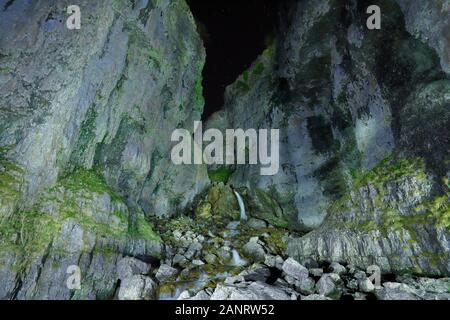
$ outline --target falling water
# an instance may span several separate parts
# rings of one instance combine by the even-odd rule
[[[243,200],[239,193],[235,191],[234,192],[235,194],[238,201],[238,202],[240,209],[240,220],[247,220],[247,217]]]
[[[233,249],[232,252],[232,262],[233,266],[238,266],[236,267],[243,266],[247,265],[247,261],[245,259],[241,258],[237,250],[235,249]]]

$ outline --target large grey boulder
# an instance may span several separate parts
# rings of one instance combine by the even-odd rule
[[[244,254],[255,262],[263,262],[265,259],[265,255],[266,253],[263,244],[259,239],[258,237],[252,237],[243,247],[242,249]]]
[[[156,289],[156,285],[154,281],[149,277],[144,276],[140,275],[136,275],[123,279],[120,285],[118,296],[118,300],[150,300],[154,298],[155,293]]]
[[[415,290],[411,288],[407,285],[402,283],[387,282],[383,284],[382,289],[376,291],[376,295],[378,299],[383,300],[420,300],[420,298],[416,295]]]
[[[289,300],[296,299],[296,294],[293,292],[287,292],[283,289],[260,282],[253,282],[249,283],[245,283],[230,285],[222,284],[218,284],[210,298],[212,300]]]
[[[177,269],[165,264],[162,264],[159,268],[155,276],[158,281],[162,282],[174,280],[178,273],[179,273]]]
[[[116,261],[123,256],[159,256],[161,252],[159,240],[144,216],[169,216],[188,205],[208,182],[206,166],[176,166],[170,161],[171,133],[175,128],[184,127],[192,131],[193,121],[200,119],[203,107],[201,76],[205,53],[193,16],[184,0],[137,1],[132,5],[127,1],[78,1],[82,16],[82,30],[66,29],[67,2],[46,0],[40,2],[17,0],[0,9],[0,29],[9,31],[0,33],[0,195],[0,219],[8,224],[0,229],[0,259],[2,263],[0,298],[37,299],[112,299],[117,281]],[[83,290],[72,291],[66,287],[67,269],[71,264],[81,269]]]
[[[329,274],[326,274],[322,275],[322,276],[316,284],[316,288],[319,294],[325,296],[333,298],[339,298],[342,292],[342,286],[343,282],[341,278],[337,274],[333,273]]]
[[[302,280],[309,277],[309,273],[308,269],[303,266],[298,262],[292,258],[287,258],[284,262],[281,269],[285,274],[297,280]]]

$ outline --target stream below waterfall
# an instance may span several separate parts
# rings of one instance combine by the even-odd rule
[[[247,220],[247,216],[244,203],[242,197],[238,192],[234,191],[234,193],[238,202],[240,211],[240,220],[230,222],[221,233],[224,241],[224,245],[230,248],[231,257],[221,265],[213,268],[209,267],[207,264],[192,268],[189,272],[188,278],[192,280],[182,280],[178,278],[176,281],[163,283],[158,287],[157,296],[158,300],[177,300],[183,291],[188,290],[199,291],[206,287],[223,281],[228,277],[236,274],[242,271],[244,267],[248,265],[248,261],[241,256],[237,248],[235,247],[234,240],[239,236],[240,232],[238,228],[241,222]]]

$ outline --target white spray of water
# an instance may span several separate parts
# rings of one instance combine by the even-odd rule
[[[235,194],[238,201],[238,202],[240,209],[240,220],[247,220],[247,217],[243,200],[241,196],[238,192],[234,191]]]

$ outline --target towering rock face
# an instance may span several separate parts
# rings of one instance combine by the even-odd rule
[[[280,172],[273,176],[259,176],[259,166],[237,167],[231,179],[233,184],[247,186],[253,198],[264,193],[280,204],[261,215],[281,218],[281,223],[293,225],[299,229],[310,230],[319,227],[327,213],[327,208],[353,187],[353,176],[367,171],[393,153],[426,158],[428,164],[442,175],[445,171],[449,141],[445,128],[448,121],[448,77],[446,63],[448,51],[444,49],[448,44],[447,37],[442,36],[447,27],[447,19],[443,19],[449,9],[447,1],[433,2],[429,17],[417,17],[412,14],[420,11],[414,5],[393,1],[378,1],[382,11],[382,30],[369,30],[366,26],[368,3],[352,1],[345,3],[334,1],[290,2],[282,12],[282,25],[274,42],[234,84],[227,88],[225,109],[211,118],[209,126],[240,128],[280,128]],[[433,24],[433,30],[439,29],[438,36],[425,42],[433,17],[439,17],[439,23]],[[413,28],[421,32],[412,33]]]
[[[227,88],[225,108],[211,118],[209,126],[237,128],[280,128],[280,172],[273,176],[259,176],[259,166],[236,167],[230,180],[233,185],[248,187],[248,202],[253,208],[253,214],[279,225],[288,225],[304,231],[318,229],[290,242],[288,253],[300,261],[313,257],[319,260],[351,262],[363,267],[376,263],[386,272],[413,272],[437,275],[450,273],[449,210],[448,178],[450,141],[447,129],[450,115],[448,53],[448,19],[450,7],[448,1],[416,2],[406,1],[377,1],[382,13],[382,30],[369,30],[366,26],[368,1],[334,1],[291,1],[282,12],[282,25],[274,42],[234,84]]]
[[[81,12],[81,30],[66,29],[67,9],[71,1],[0,1],[0,27],[5,30],[0,37],[0,244],[0,298],[70,298],[72,293],[66,286],[66,270],[69,265],[78,265],[84,275],[79,298],[103,298],[112,296],[116,287],[115,262],[121,255],[158,256],[161,250],[160,240],[146,220],[148,216],[167,216],[186,206],[208,181],[204,167],[173,166],[170,161],[171,134],[174,129],[199,118],[203,108],[201,76],[205,53],[192,16],[185,1],[154,0],[132,1],[78,1]]]

